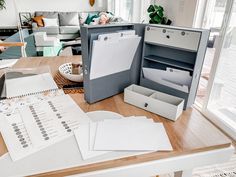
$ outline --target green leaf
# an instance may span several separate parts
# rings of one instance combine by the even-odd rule
[[[158,24],[161,23],[162,19],[157,15],[152,19]]]
[[[6,9],[5,2],[5,0],[0,0],[0,10]]]
[[[164,24],[165,26],[166,22],[166,18],[163,18],[161,22],[161,24]]]
[[[162,24],[170,25],[172,22],[171,20],[166,17],[164,13],[164,9],[163,7],[159,5],[153,4],[152,6],[151,4],[147,10],[149,14],[150,19],[149,22],[149,23]]]
[[[154,12],[155,10],[155,9],[153,5],[150,5],[147,10],[148,13]]]
[[[158,10],[163,12],[164,10],[165,9],[161,6],[158,6]]]
[[[149,21],[150,24],[154,24],[155,23],[151,18]]]
[[[163,18],[164,14],[162,11],[158,11],[158,15],[162,18]]]
[[[152,18],[156,15],[156,12],[153,12],[149,14],[149,17]]]
[[[154,9],[157,10],[158,10],[159,6],[158,5],[154,5]]]
[[[169,18],[166,23],[166,25],[171,25],[172,22]]]

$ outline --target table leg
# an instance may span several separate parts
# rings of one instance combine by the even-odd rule
[[[192,170],[185,170],[183,171],[178,171],[174,173],[174,177],[191,177],[192,175]]]

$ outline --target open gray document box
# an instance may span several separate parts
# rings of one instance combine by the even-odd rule
[[[184,99],[184,110],[193,104],[196,94],[207,45],[209,30],[186,28],[160,25],[138,24],[120,24],[116,25],[85,26],[81,27],[82,47],[82,56],[84,72],[84,78],[85,100],[89,103],[93,103],[117,94],[123,92],[125,88],[132,84],[135,84]]]

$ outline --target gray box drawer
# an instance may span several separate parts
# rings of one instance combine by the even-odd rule
[[[133,84],[133,85],[130,86],[124,89],[124,101],[128,103],[136,106],[145,110],[155,113],[173,121],[177,120],[180,115],[182,114],[184,103],[184,99],[153,90]]]
[[[172,47],[179,48],[187,50],[196,51],[198,50],[199,42],[200,42],[201,34],[200,32],[189,31],[185,30],[172,29],[164,28],[158,28],[150,26],[147,26],[145,29],[145,42],[153,43]]]

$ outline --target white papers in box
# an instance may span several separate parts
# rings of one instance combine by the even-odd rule
[[[116,33],[115,32],[114,37],[110,36],[106,38],[104,35],[99,37],[100,40],[95,40],[93,41],[92,52],[91,62],[90,75],[90,79],[94,79],[109,75],[130,69],[133,59],[141,38],[135,35],[128,35],[124,37],[119,37],[117,40],[117,34],[121,35],[119,34],[121,33]],[[102,39],[106,39],[107,40],[102,40]]]
[[[167,68],[167,70],[162,70],[150,68],[145,68],[144,66],[143,71],[143,73],[145,78],[153,81],[166,86],[182,91],[187,93],[189,92],[189,88],[191,84],[192,78],[189,73],[190,72],[178,70],[170,68]]]

